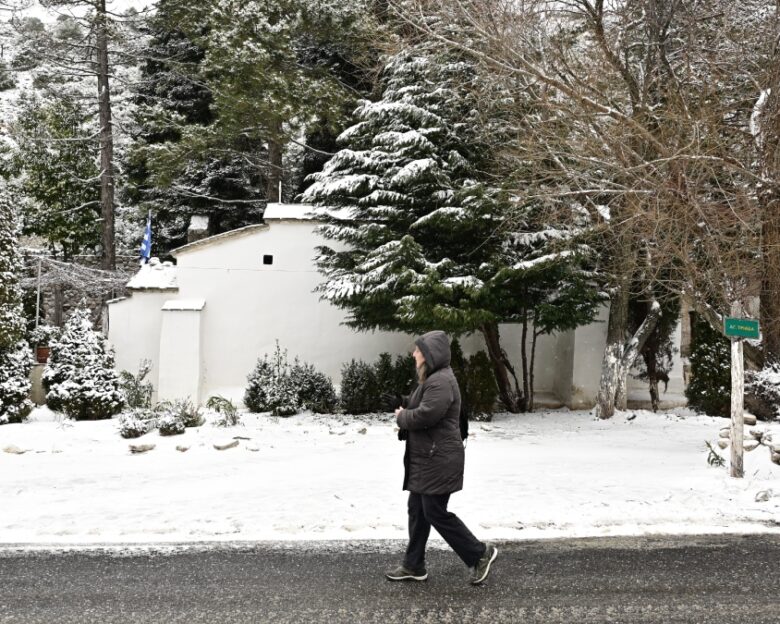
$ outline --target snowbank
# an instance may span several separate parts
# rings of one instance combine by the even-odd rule
[[[253,540],[402,539],[406,537],[405,493],[401,491],[403,444],[397,441],[392,419],[304,415],[287,419],[244,414],[244,426],[225,429],[205,425],[175,437],[161,437],[156,431],[134,441],[120,438],[116,421],[68,422],[45,409],[37,409],[30,423],[0,426],[0,533],[3,543],[66,544],[191,542]],[[771,463],[764,447],[745,455],[745,479],[730,479],[727,467],[708,467],[705,440],[715,441],[725,420],[688,414],[621,413],[609,421],[596,421],[589,413],[564,410],[527,415],[498,415],[493,423],[474,423],[467,447],[465,489],[451,498],[451,506],[481,539],[510,539],[662,533],[777,532],[780,507],[780,467]],[[151,443],[157,446],[145,454],[130,454],[129,443]],[[221,451],[213,446],[237,437],[239,446]],[[756,493],[769,490],[769,500],[755,503]],[[1,452],[11,445],[25,453]],[[780,426],[773,425],[775,439],[780,439]]]

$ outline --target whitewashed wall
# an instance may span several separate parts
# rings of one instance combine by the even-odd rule
[[[177,252],[179,296],[183,298],[198,297],[207,301],[202,313],[203,331],[202,357],[204,369],[201,401],[216,393],[239,401],[243,396],[247,378],[259,357],[274,350],[276,339],[291,359],[296,356],[315,365],[338,385],[342,364],[352,358],[372,361],[383,351],[394,353],[406,352],[411,345],[411,338],[405,334],[386,332],[357,332],[340,324],[344,318],[344,312],[319,299],[319,295],[313,291],[322,279],[313,264],[314,247],[324,241],[314,238],[312,221],[274,221],[270,227],[254,227],[244,236],[234,236],[223,241],[185,247]],[[273,265],[263,265],[263,255],[273,255]]]
[[[154,386],[153,400],[157,400],[157,391],[159,387],[159,366],[160,332],[162,320],[161,310],[166,300],[176,296],[176,292],[146,291],[137,293],[130,297],[115,300],[107,304],[108,330],[108,340],[115,350],[115,367],[117,371],[126,370],[136,375],[140,361],[146,358],[152,362],[152,370],[147,378]]]
[[[357,332],[341,324],[346,313],[319,299],[314,290],[322,278],[313,265],[314,248],[325,241],[313,233],[316,223],[305,220],[273,220],[270,225],[255,226],[188,245],[176,251],[178,292],[137,291],[132,297],[109,304],[109,340],[116,346],[117,368],[135,371],[141,358],[151,359],[153,364],[151,379],[161,398],[177,398],[176,393],[185,393],[200,403],[216,393],[241,402],[248,376],[260,356],[273,352],[277,339],[291,359],[296,356],[315,365],[339,385],[342,365],[353,358],[373,362],[380,352],[407,353],[413,348],[413,336],[391,332]],[[536,348],[535,389],[537,397],[554,397],[573,408],[591,408],[595,403],[605,342],[607,311],[605,307],[594,324],[558,335],[540,337]],[[520,346],[521,326],[504,324],[501,329],[502,342],[522,384]],[[669,394],[664,398],[681,403],[682,367],[678,360],[672,373]],[[485,347],[479,333],[461,339],[466,355]],[[631,379],[629,386],[629,398],[642,401],[647,395],[646,383]],[[175,311],[179,301],[205,300],[195,315]],[[165,360],[165,374],[160,377],[161,351]],[[273,256],[273,265],[262,264],[264,255]]]

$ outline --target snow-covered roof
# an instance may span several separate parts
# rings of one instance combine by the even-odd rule
[[[258,231],[267,230],[269,226],[265,224],[254,224],[205,238],[185,245],[171,251],[171,255],[176,257],[182,253],[188,252],[198,248],[236,238],[253,234]]]
[[[164,303],[161,309],[164,311],[199,311],[203,309],[206,303],[205,299],[199,298],[193,299],[169,300]]]
[[[338,209],[314,206],[307,204],[268,203],[263,216],[264,221],[293,220],[308,220],[306,221],[318,220],[326,215],[341,219],[347,219],[351,218],[351,208],[346,208]]]
[[[157,258],[151,258],[147,264],[142,265],[137,273],[130,280],[126,285],[129,290],[178,290],[176,275],[176,266],[169,262],[162,262]]]

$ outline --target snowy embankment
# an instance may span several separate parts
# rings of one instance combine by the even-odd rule
[[[174,437],[161,437],[156,431],[134,441],[120,438],[115,421],[63,422],[45,409],[36,409],[29,423],[0,426],[0,543],[60,544],[405,538],[405,494],[401,490],[403,444],[397,441],[393,419],[303,415],[286,419],[244,414],[242,426],[226,429],[205,425]],[[642,412],[620,413],[611,421],[597,421],[587,412],[554,411],[528,415],[498,415],[492,423],[474,423],[466,452],[465,490],[451,498],[451,506],[481,539],[510,539],[662,533],[761,532],[780,531],[780,466],[772,464],[764,446],[745,455],[745,479],[730,479],[727,467],[709,467],[705,440],[715,441],[726,420],[701,416]],[[153,443],[157,447],[143,454],[130,454],[129,443]],[[239,436],[237,447],[217,451],[213,445],[232,440]],[[758,425],[780,438],[780,425]],[[768,500],[756,502],[758,492],[768,492]],[[19,454],[2,451],[13,446],[26,452]]]

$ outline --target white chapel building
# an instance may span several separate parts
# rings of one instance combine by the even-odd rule
[[[108,302],[105,316],[108,339],[115,349],[117,370],[136,372],[142,359],[150,360],[155,400],[188,398],[199,405],[215,394],[241,403],[249,375],[259,358],[274,351],[277,340],[291,362],[296,356],[330,376],[336,386],[340,385],[342,365],[355,358],[374,363],[379,353],[406,354],[413,348],[413,335],[381,331],[358,332],[343,324],[346,312],[329,304],[314,290],[323,280],[314,263],[317,247],[328,242],[316,230],[320,223],[308,205],[268,204],[262,223],[197,240],[171,252],[178,264],[150,261],[126,284],[131,295]],[[538,405],[590,408],[595,402],[606,335],[606,310],[601,311],[600,320],[576,330],[538,338],[534,389]],[[501,326],[502,343],[516,370],[520,370],[520,326]],[[676,360],[662,405],[684,404],[682,364]],[[637,406],[649,400],[646,383],[631,379],[628,398]],[[461,339],[466,354],[485,348],[480,334]]]

